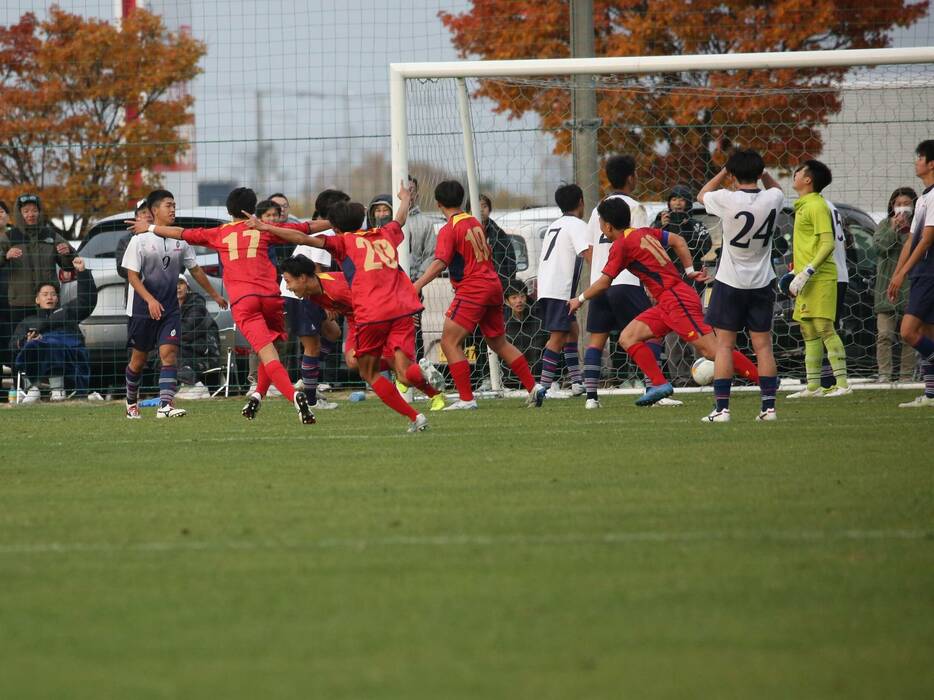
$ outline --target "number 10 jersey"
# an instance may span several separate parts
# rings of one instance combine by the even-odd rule
[[[481,224],[473,215],[461,212],[453,216],[439,231],[434,257],[448,266],[451,283],[458,299],[481,305],[503,305],[503,292],[502,285],[492,262],[492,253]]]

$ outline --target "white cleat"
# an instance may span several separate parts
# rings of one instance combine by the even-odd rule
[[[39,402],[41,398],[41,394],[40,390],[38,386],[30,387],[25,396],[20,403],[27,404],[31,404]]]
[[[682,401],[668,397],[660,400],[653,404],[653,406],[672,407],[676,407],[684,405]]]
[[[570,389],[572,397],[582,396],[586,393],[586,389],[584,385],[580,383],[572,383]]]
[[[137,420],[142,418],[142,415],[140,411],[137,403],[130,404],[128,402],[126,405],[126,419]]]
[[[824,391],[821,395],[825,398],[834,398],[851,394],[854,392],[851,386],[843,387],[836,386]]]
[[[585,403],[585,409],[589,410],[600,409],[601,407],[600,401],[597,399],[587,399]]]
[[[545,395],[548,400],[554,399],[567,399],[571,397],[571,393],[560,389],[557,384],[552,384],[548,389]]]
[[[526,406],[530,407],[541,408],[547,393],[544,387],[540,384],[536,383],[532,390],[530,391],[526,400]]]
[[[407,429],[407,433],[417,433],[426,431],[429,427],[427,419],[423,414],[417,414],[415,421],[411,422]]]
[[[478,407],[476,400],[465,401],[461,400],[458,400],[443,409],[443,411],[468,410],[476,410]]]
[[[824,396],[822,389],[810,390],[806,388],[791,394],[786,397],[788,399],[816,398]]]
[[[338,408],[340,406],[335,402],[331,402],[322,397],[318,396],[315,404],[311,404],[310,407],[315,410],[333,410]]]
[[[898,408],[911,408],[934,407],[934,397],[928,397],[924,395],[921,395],[907,402],[900,403]]]
[[[424,380],[430,386],[437,392],[443,391],[445,384],[444,376],[427,358],[423,357],[418,364]]]
[[[755,420],[759,422],[777,421],[777,416],[776,412],[774,408],[771,408],[760,411]]]
[[[186,409],[177,408],[169,404],[170,405],[163,406],[157,409],[156,414],[156,418],[177,418],[184,417],[187,413]]]
[[[701,423],[721,423],[730,422],[730,412],[728,408],[726,409],[715,409],[709,414],[701,419]]]

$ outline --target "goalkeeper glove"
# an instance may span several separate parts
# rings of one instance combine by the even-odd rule
[[[804,270],[796,275],[789,285],[789,292],[791,296],[797,296],[808,282],[815,271],[811,265],[808,265]]]

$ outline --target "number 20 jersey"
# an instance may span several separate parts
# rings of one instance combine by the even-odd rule
[[[401,226],[394,221],[378,228],[334,235],[324,239],[325,248],[340,265],[351,291],[354,318],[357,326],[397,319],[417,313],[423,309],[410,279],[399,267],[397,248],[404,238]]]
[[[771,188],[763,191],[743,189],[732,191],[723,188],[704,195],[704,205],[708,213],[718,216],[722,222],[722,238],[721,257],[715,279],[736,289],[760,289],[768,286],[775,277],[771,259],[773,234],[777,231],[777,218],[783,206],[784,196],[779,188]]]
[[[483,228],[477,219],[471,215],[463,212],[453,216],[439,231],[434,257],[448,265],[451,283],[458,299],[481,305],[503,305],[503,292],[502,285],[492,262],[492,252],[485,235]]]

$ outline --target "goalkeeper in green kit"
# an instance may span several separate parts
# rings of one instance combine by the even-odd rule
[[[805,345],[806,388],[787,398],[835,397],[853,393],[847,382],[845,348],[834,326],[837,310],[837,272],[833,257],[834,245],[834,233],[830,210],[821,192],[832,180],[831,171],[823,162],[809,159],[794,172],[793,186],[800,198],[794,203],[795,215],[793,238],[794,270],[796,274],[789,287],[789,294],[795,298],[794,319],[799,322]],[[822,390],[820,383],[823,354],[825,347],[837,384],[829,390]]]

